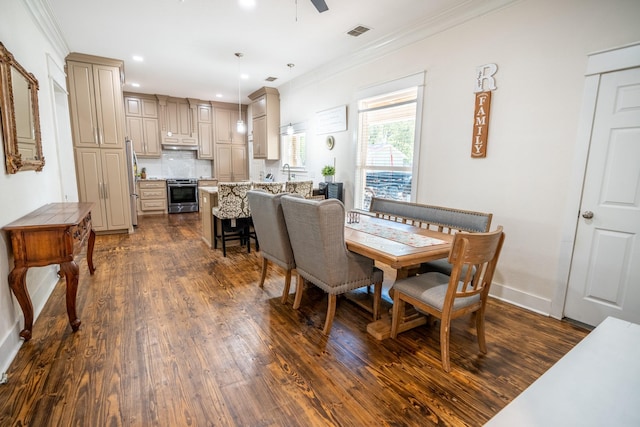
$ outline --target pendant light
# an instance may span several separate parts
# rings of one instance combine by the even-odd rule
[[[238,120],[236,124],[236,128],[237,132],[242,134],[245,133],[246,129],[244,122],[242,119],[241,110],[241,96],[240,87],[241,77],[240,73],[241,69],[240,64],[240,60],[244,54],[238,52],[234,54],[238,59]]]
[[[291,88],[291,78],[292,68],[296,65],[292,63],[288,63],[287,66],[288,66],[290,70],[289,91],[289,95],[290,99],[292,95]],[[291,121],[288,126],[286,131],[287,135],[293,135],[294,133],[294,126],[293,128]]]

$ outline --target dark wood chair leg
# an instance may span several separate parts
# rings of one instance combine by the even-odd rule
[[[223,252],[223,256],[226,257],[226,244],[225,231],[225,227],[224,220],[221,220],[221,230],[222,242]]]
[[[214,232],[213,230],[214,245],[214,249],[217,249],[218,239],[219,238],[218,233],[217,227],[218,221],[217,217],[214,216],[213,219],[213,226]]]

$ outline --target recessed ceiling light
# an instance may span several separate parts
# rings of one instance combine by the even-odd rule
[[[242,73],[240,76],[241,79],[245,80],[249,78],[249,75],[245,73]]]
[[[132,58],[134,61],[141,62],[145,61],[144,60],[144,58],[142,56],[138,55],[133,55]]]
[[[131,83],[129,84],[133,87],[140,87],[140,84],[138,83]]]
[[[220,93],[219,93],[215,95],[217,99],[218,98],[222,98],[224,96]]]
[[[238,0],[238,4],[241,5],[239,6],[245,9],[251,9],[255,8],[256,4],[256,0]]]

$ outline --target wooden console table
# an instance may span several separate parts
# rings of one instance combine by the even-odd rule
[[[79,269],[74,259],[88,238],[87,261],[90,274],[95,272],[92,259],[95,240],[95,233],[92,228],[91,217],[91,209],[94,203],[53,203],[42,207],[3,227],[11,236],[15,266],[9,275],[9,284],[21,307],[24,315],[25,325],[20,335],[26,342],[31,338],[33,322],[33,306],[27,290],[25,278],[28,268],[45,266],[52,264],[60,264],[60,276],[66,278],[66,302],[69,321],[73,331],[77,331],[81,323],[76,314],[76,299]]]

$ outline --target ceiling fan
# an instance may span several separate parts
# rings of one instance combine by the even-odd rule
[[[320,13],[324,12],[328,10],[328,7],[325,1],[323,0],[311,0],[311,1],[316,8]]]

